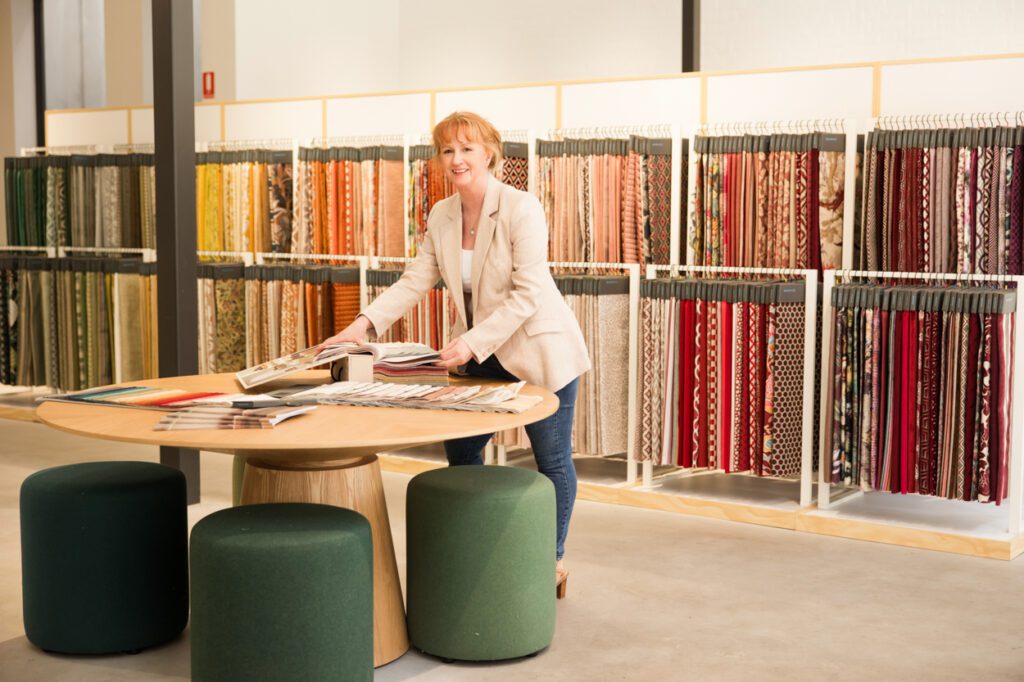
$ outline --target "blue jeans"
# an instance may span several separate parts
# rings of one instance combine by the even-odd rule
[[[572,457],[571,437],[578,382],[578,377],[555,393],[561,403],[559,409],[547,419],[525,426],[539,471],[553,482],[556,495],[556,558],[561,559],[564,553],[564,544],[576,495],[577,479]],[[445,441],[444,446],[450,466],[483,464],[482,450],[494,433]],[[466,369],[469,375],[510,381],[520,381],[502,366],[493,354],[481,364],[472,359]]]

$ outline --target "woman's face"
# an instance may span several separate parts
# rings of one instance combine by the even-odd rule
[[[469,141],[461,134],[454,140],[450,140],[441,147],[440,152],[441,165],[452,186],[457,190],[472,186],[485,180],[489,173],[488,168],[491,157],[482,143]]]

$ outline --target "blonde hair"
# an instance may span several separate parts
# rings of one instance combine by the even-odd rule
[[[442,146],[462,136],[466,141],[481,143],[491,155],[491,159],[488,165],[488,170],[495,171],[503,158],[502,149],[502,140],[498,131],[489,121],[474,113],[457,111],[447,116],[434,127],[432,137],[435,154],[440,154]]]

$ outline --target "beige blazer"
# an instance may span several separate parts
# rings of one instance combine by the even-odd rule
[[[461,275],[462,205],[458,194],[436,203],[428,219],[428,228],[416,260],[408,266],[401,278],[363,311],[379,335],[420,301],[439,278],[443,279],[456,304],[457,316],[452,338],[462,337],[480,363],[493,354],[509,372],[525,381],[556,392],[591,367],[583,336],[575,317],[558,290],[547,266],[548,230],[542,206],[534,196],[505,185],[492,177],[486,190],[473,255],[471,290],[473,328],[468,330]]]

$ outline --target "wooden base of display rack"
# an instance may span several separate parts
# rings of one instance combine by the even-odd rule
[[[804,512],[798,516],[796,530],[805,532],[894,545],[1009,561],[1024,552],[1024,535],[1013,538],[988,538],[959,533],[832,516],[822,511]]]
[[[896,514],[888,520],[874,519],[851,512],[851,508],[823,510],[814,507],[800,508],[796,501],[797,483],[732,475],[699,474],[656,478],[654,488],[646,489],[638,485],[608,485],[579,481],[578,499],[772,527],[810,533],[1002,560],[1012,560],[1024,552],[1024,534],[1014,538],[991,527],[972,530],[967,522],[959,528],[943,528],[936,524],[917,523],[913,518],[900,520]],[[382,469],[399,473],[414,474],[445,466],[444,460],[412,457],[395,453],[382,455]],[[893,506],[940,505],[947,501],[882,497]]]

